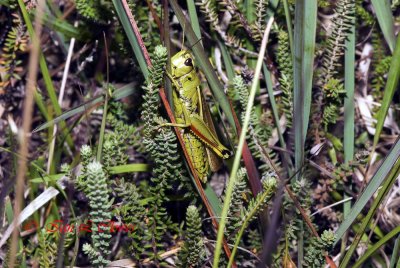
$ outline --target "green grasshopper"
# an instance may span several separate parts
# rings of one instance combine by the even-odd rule
[[[181,128],[185,147],[190,157],[196,172],[201,181],[205,183],[207,179],[210,169],[214,172],[219,169],[221,162],[219,158],[227,159],[231,156],[230,152],[218,139],[208,110],[204,103],[203,97],[200,88],[200,80],[197,74],[194,62],[194,58],[190,52],[186,50],[182,50],[176,54],[171,59],[171,73],[165,72],[172,82],[174,87],[173,96],[173,101],[176,124],[170,123],[161,124],[164,126],[171,126]]]

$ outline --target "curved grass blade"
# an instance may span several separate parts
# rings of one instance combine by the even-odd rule
[[[54,119],[43,124],[39,126],[31,132],[34,133],[40,131],[69,118],[73,116],[83,112],[95,106],[96,105],[101,104],[104,100],[104,96],[98,96],[82,104],[78,105],[78,106],[67,111],[62,114]],[[118,89],[114,92],[112,97],[114,100],[118,100],[128,96],[134,93],[134,89],[133,87],[134,83],[130,83]]]
[[[347,251],[345,256],[342,262],[338,268],[342,268],[349,267],[348,265],[350,261],[352,256],[356,249],[361,239],[365,233],[365,231],[370,222],[371,222],[372,218],[379,207],[395,182],[400,172],[400,161],[397,161],[394,167],[393,166],[386,180],[381,188],[378,193],[378,195],[374,201],[366,216],[363,220],[361,225],[350,247]]]
[[[250,186],[250,187],[254,197],[262,190],[262,186],[260,180],[260,176],[257,169],[253,158],[246,142],[245,141],[243,148],[242,154],[244,163],[246,168]],[[224,43],[218,41],[218,44],[221,50],[224,63],[228,78],[232,82],[235,75],[234,67],[232,60]],[[230,102],[230,108],[235,121],[236,128],[239,133],[241,132],[241,129],[239,121],[236,115],[232,106],[231,101]]]
[[[396,267],[396,263],[399,259],[400,262],[399,256],[400,250],[400,235],[398,235],[395,242],[394,241],[393,253],[391,258],[390,256],[390,263],[389,268],[393,268]],[[397,267],[399,267],[398,265]]]
[[[384,124],[384,123],[389,107],[394,95],[394,93],[397,88],[399,84],[400,76],[400,33],[397,38],[396,47],[392,58],[384,93],[383,98],[382,104],[379,110],[376,128],[376,131],[374,137],[374,149],[377,144]]]
[[[374,254],[377,250],[394,237],[400,233],[400,226],[398,226],[395,228],[386,235],[376,243],[370,247],[368,249],[364,254],[352,267],[355,268],[361,267],[364,262]]]
[[[295,19],[294,23],[295,27],[294,32],[294,42],[296,45],[294,48],[294,118],[295,154],[295,170],[299,170],[304,165],[304,147],[310,114],[312,85],[315,42],[317,19],[317,0],[297,0],[295,7]],[[295,178],[300,179],[300,173]]]
[[[58,100],[49,72],[43,53],[40,53],[39,58],[39,64],[41,72],[43,77],[44,83],[52,105],[57,116],[61,115],[62,112]],[[35,32],[24,2],[23,0],[18,0],[18,4],[20,8],[22,14],[28,31],[32,40]],[[63,134],[66,138],[68,145],[73,149],[73,141],[71,136],[68,132],[66,127],[66,123],[61,120],[61,127],[63,130]]]
[[[390,262],[389,268],[395,268],[396,264],[397,261],[400,260],[399,258],[400,248],[400,235],[398,235],[395,241],[395,243],[393,249],[393,253],[391,257]]]
[[[118,16],[120,20],[126,34],[131,45],[142,72],[146,80],[148,76],[148,68],[145,57],[139,44],[141,44],[137,38],[138,34],[135,34],[136,29],[134,27],[136,23],[133,24],[133,17],[131,13],[126,11],[123,4],[126,4],[126,1],[112,0]]]
[[[192,28],[193,28],[193,30],[198,39],[202,38],[201,37],[201,32],[198,18],[196,10],[195,3],[193,0],[187,0],[187,2],[188,10]],[[203,45],[201,41],[199,42]]]
[[[391,51],[392,52],[393,52],[395,44],[394,23],[394,21],[389,1],[385,0],[371,0],[373,6],[379,23],[381,29],[383,33],[385,39]]]
[[[271,28],[273,21],[273,16],[268,22],[267,26],[265,30],[260,50],[257,61],[255,72],[247,105],[242,130],[240,134],[239,142],[235,156],[233,166],[230,174],[229,183],[227,187],[224,203],[221,216],[220,225],[218,229],[217,242],[215,247],[213,265],[214,268],[218,267],[221,251],[221,247],[223,240],[225,225],[229,207],[231,200],[233,189],[236,179],[236,175],[240,164],[241,154],[245,140],[246,134],[250,121],[251,111],[253,107],[256,91],[259,84],[259,80],[258,78],[260,74],[264,56],[265,55],[269,32]]]
[[[343,221],[339,228],[336,232],[336,238],[334,245],[340,240],[344,233],[348,230],[367,203],[372,197],[379,187],[383,182],[389,173],[400,156],[400,135],[396,141],[389,153],[374,175],[364,191],[359,198]]]
[[[22,210],[17,218],[14,218],[13,222],[11,223],[3,234],[3,235],[0,241],[0,247],[2,247],[8,239],[12,233],[14,229],[15,226],[19,226],[20,225],[27,219],[36,211],[60,193],[61,192],[52,186],[48,188],[38,196]],[[66,187],[60,183],[57,185],[59,189],[63,189]]]
[[[277,130],[278,135],[280,144],[282,148],[286,148],[286,144],[283,137],[281,128],[279,118],[278,110],[273,90],[273,85],[270,72],[267,68],[265,62],[263,65],[263,71],[267,86],[267,90],[273,114],[273,116]],[[282,155],[285,161],[285,166],[286,166],[289,173],[289,177],[291,174],[291,169],[288,168],[293,166],[290,158],[287,154],[283,153]]]

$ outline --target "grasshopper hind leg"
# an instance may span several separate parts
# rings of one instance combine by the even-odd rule
[[[204,183],[206,183],[210,169],[207,156],[206,149],[203,143],[194,135],[190,133],[185,133],[183,137],[184,137],[185,145],[187,151],[190,157],[195,170],[200,180]]]

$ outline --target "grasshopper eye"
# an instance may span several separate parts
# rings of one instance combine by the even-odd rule
[[[223,150],[222,153],[223,156],[227,158],[229,158],[231,156],[231,152],[228,150]]]
[[[193,59],[189,58],[185,60],[184,65],[187,66],[193,66],[192,61],[192,60]]]

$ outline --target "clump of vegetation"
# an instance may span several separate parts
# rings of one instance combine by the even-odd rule
[[[397,210],[400,134],[397,92],[400,74],[400,39],[396,33],[400,12],[399,1],[392,1],[387,6],[368,0],[306,1],[224,0],[175,1],[95,1],[91,0],[43,1],[0,0],[0,227],[1,231],[0,250],[2,267],[120,266],[163,267],[254,267],[262,263],[270,267],[399,267],[399,214]],[[266,44],[266,55],[260,54]]]

